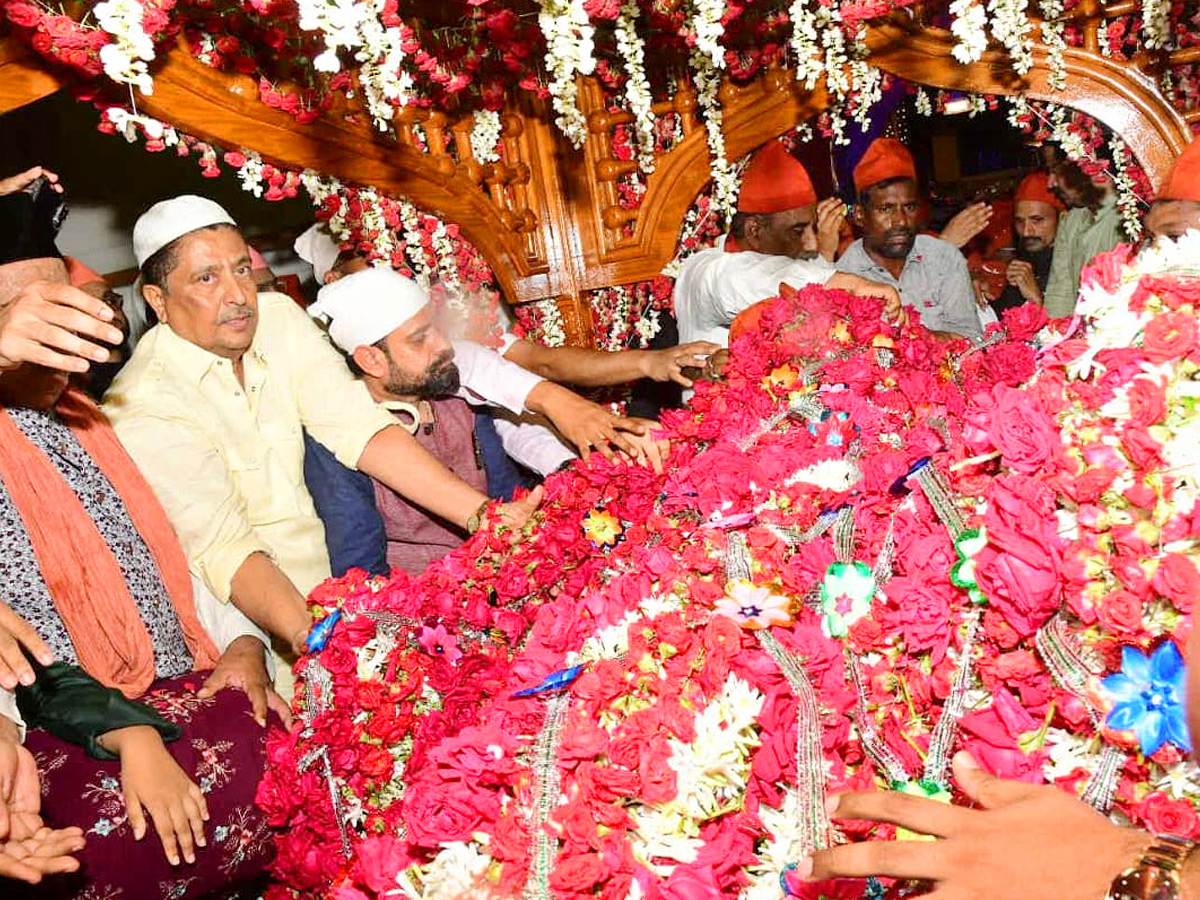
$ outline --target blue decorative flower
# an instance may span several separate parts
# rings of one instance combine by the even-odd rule
[[[1182,657],[1174,643],[1168,639],[1149,657],[1134,646],[1125,646],[1122,651],[1122,671],[1104,678],[1102,686],[1115,702],[1107,717],[1105,725],[1115,731],[1132,731],[1137,739],[1142,753],[1149,757],[1168,741],[1186,752],[1192,750],[1186,723],[1184,701],[1185,667]]]

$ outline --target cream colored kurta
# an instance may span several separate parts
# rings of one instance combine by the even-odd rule
[[[331,450],[344,465],[354,467],[372,436],[395,421],[372,401],[365,387],[353,378],[342,358],[304,312],[286,295],[267,293],[258,295],[259,318],[255,338],[243,358],[244,386],[237,381],[231,362],[183,339],[162,323],[146,334],[104,398],[103,407],[119,437],[159,497],[184,547],[191,568],[221,601],[229,601],[233,576],[251,553],[266,552],[303,594],[331,575],[324,531],[304,482],[302,428]]]

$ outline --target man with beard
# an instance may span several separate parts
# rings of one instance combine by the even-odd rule
[[[390,412],[417,442],[462,480],[482,491],[488,482],[475,429],[476,412],[459,396],[460,375],[451,343],[434,324],[434,308],[422,287],[388,268],[368,268],[325,285],[309,312],[314,318],[327,320],[330,339],[341,349],[377,404]],[[335,571],[340,568],[338,549],[353,535],[378,534],[373,540],[387,546],[360,548],[372,556],[360,565],[381,575],[396,567],[415,575],[463,542],[466,531],[416,506],[376,479],[372,482],[374,509],[363,510],[361,504],[323,503],[330,487],[343,492],[361,493],[362,474],[324,465],[321,472],[327,484],[310,486],[325,528]],[[507,429],[497,428],[506,450],[522,461],[547,455],[557,464],[575,457],[546,427],[526,422]],[[381,567],[372,562],[386,558]]]
[[[1091,177],[1076,163],[1063,157],[1052,163],[1047,185],[1069,210],[1060,222],[1049,276],[1044,295],[1044,307],[1051,318],[1067,317],[1073,314],[1078,293],[1082,269],[1094,257],[1113,248],[1124,240],[1112,179],[1102,173]]]
[[[1200,230],[1200,139],[1194,139],[1174,164],[1159,190],[1156,200],[1145,217],[1144,224],[1148,239],[1164,237],[1175,240],[1192,230]]]
[[[693,254],[684,261],[675,286],[674,301],[681,342],[702,340],[727,345],[730,324],[738,314],[764,299],[777,296],[781,282],[798,289],[813,284],[883,299],[888,316],[899,314],[900,299],[894,288],[855,275],[835,270],[832,261],[837,248],[839,227],[844,217],[844,205],[835,197],[819,202],[806,168],[778,142],[773,140],[755,154],[746,169],[730,231],[716,246]]]
[[[1006,269],[1007,286],[992,306],[997,313],[1029,302],[1041,305],[1050,270],[1060,214],[1065,208],[1061,201],[1048,187],[1049,174],[1043,170],[1027,175],[1019,185],[1014,198],[1013,226],[1018,240],[1017,252]]]
[[[967,265],[960,251],[945,240],[918,233],[921,203],[917,187],[915,163],[907,148],[893,138],[881,138],[873,141],[854,170],[854,185],[859,197],[852,219],[863,235],[838,260],[837,269],[896,287],[903,305],[919,312],[923,326],[940,336],[979,339],[982,331]]]

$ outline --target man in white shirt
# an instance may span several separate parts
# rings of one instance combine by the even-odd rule
[[[742,311],[764,299],[777,295],[781,282],[798,289],[812,283],[884,299],[891,315],[899,312],[899,296],[894,289],[857,276],[836,272],[832,260],[836,250],[838,230],[845,212],[843,203],[833,197],[819,203],[807,171],[778,141],[772,141],[757,152],[746,169],[730,233],[713,248],[697,252],[685,260],[675,285],[674,300],[681,342],[704,340],[726,346],[731,322]]]

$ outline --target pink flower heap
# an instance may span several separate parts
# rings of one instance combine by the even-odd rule
[[[814,288],[772,302],[757,332],[737,338],[725,382],[700,387],[690,409],[666,417],[672,449],[666,475],[597,459],[548,479],[544,509],[521,536],[486,528],[419,579],[329,582],[312,599],[340,617],[325,648],[301,662],[297,731],[277,741],[260,799],[282,832],[275,892],[353,900],[398,895],[426,898],[630,898],[861,896],[889,885],[797,885],[788,864],[830,841],[893,837],[891,827],[827,821],[824,794],[851,788],[889,787],[952,800],[945,762],[963,747],[1000,775],[1055,781],[1104,809],[1188,834],[1197,829],[1186,800],[1198,789],[1183,767],[1174,690],[1183,671],[1169,637],[1195,593],[1193,456],[1200,445],[1191,405],[1196,334],[1188,285],[1163,266],[1147,277],[1114,258],[1084,292],[1089,336],[1064,340],[1037,310],[1016,310],[983,349],[882,323],[878,303]],[[1043,369],[1033,380],[1039,334]]]

